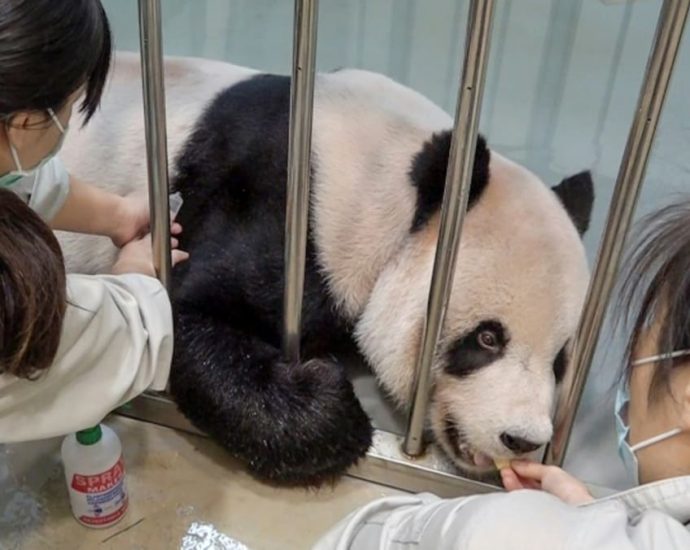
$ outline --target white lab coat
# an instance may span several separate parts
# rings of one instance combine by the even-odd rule
[[[150,277],[132,274],[120,276],[102,276],[68,275],[67,290],[68,303],[60,343],[53,365],[35,381],[20,379],[8,374],[0,374],[0,443],[34,440],[67,434],[97,424],[112,410],[148,389],[164,390],[167,382],[173,352],[173,329],[171,307],[167,293],[159,281]]]
[[[643,486],[580,506],[572,506],[545,492],[530,490],[474,496],[443,500],[429,494],[389,497],[377,500],[354,512],[339,523],[314,546],[312,550],[689,550],[690,543],[690,475],[666,480]]]
[[[167,292],[158,280],[142,275],[108,276],[67,275],[67,306],[59,347],[53,364],[35,382],[0,373],[0,443],[34,440],[67,434],[97,424],[111,411],[146,390],[164,390],[167,383],[173,351],[173,329],[171,308]],[[69,175],[59,157],[54,157],[34,174],[20,179],[7,187],[21,198],[46,222],[52,220],[62,207],[69,193]]]

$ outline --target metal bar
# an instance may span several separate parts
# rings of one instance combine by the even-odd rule
[[[372,446],[364,459],[346,473],[350,476],[410,492],[431,492],[443,497],[456,497],[466,495],[501,491],[499,486],[486,482],[464,478],[457,475],[457,471],[444,457],[439,450],[419,459],[411,460],[400,452],[402,439],[398,435],[378,429],[374,431]],[[117,410],[118,415],[206,437],[204,433],[195,428],[181,413],[173,401],[166,397],[143,394]]]
[[[668,86],[687,17],[690,0],[666,0],[662,7],[635,114],[619,170],[606,225],[578,332],[574,342],[571,366],[566,375],[562,394],[555,418],[554,436],[545,453],[545,463],[562,465],[568,445],[573,423],[575,419],[618,270],[626,235],[632,219]]]
[[[498,492],[502,490],[496,477],[492,482],[466,478],[458,475],[458,471],[437,448],[421,457],[412,459],[402,452],[403,440],[401,436],[375,428],[372,444],[365,457],[347,472],[349,476],[414,493],[429,492],[443,498],[453,498],[461,496]]]
[[[374,429],[373,442],[364,459],[348,471],[347,475],[352,477],[414,493],[431,492],[443,498],[452,498],[460,496],[496,492],[502,490],[497,480],[483,481],[465,478],[458,475],[457,471],[437,449],[420,458],[412,460],[401,452],[402,438],[398,435],[384,430]],[[118,409],[116,414],[129,418],[205,437],[207,436],[196,428],[185,418],[171,399],[165,396],[145,394]],[[610,495],[615,491],[609,488],[588,484],[589,490],[597,499]]]
[[[139,396],[118,408],[115,412],[119,415],[139,420],[206,437],[205,433],[197,429],[179,410],[175,402],[167,394],[156,394],[151,392],[147,392]]]
[[[165,103],[160,0],[139,0],[139,17],[145,130],[147,150],[148,183],[154,265],[157,275],[165,287],[169,290],[171,267],[169,193]]]
[[[303,289],[306,258],[307,234],[309,211],[310,167],[317,27],[318,0],[295,0],[295,8],[290,116],[285,237],[285,271],[283,341],[283,351],[287,359],[295,362],[299,360]]]
[[[476,146],[478,119],[480,111],[484,85],[494,4],[493,0],[472,0],[469,10],[465,54],[456,111],[454,129],[451,142],[442,208],[440,226],[420,354],[417,361],[410,414],[404,444],[404,451],[411,456],[419,456],[424,450],[423,434],[431,385],[431,369],[437,344],[446,313],[455,267],[457,252],[469,195]]]

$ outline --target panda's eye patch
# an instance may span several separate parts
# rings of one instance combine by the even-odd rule
[[[449,348],[447,353],[445,371],[449,374],[457,376],[465,376],[493,362],[502,356],[509,341],[508,331],[501,322],[496,320],[487,320],[480,323],[453,343]]]
[[[553,363],[553,370],[555,377],[556,382],[559,383],[563,380],[564,376],[568,363],[568,359],[566,350],[568,343],[561,348]]]

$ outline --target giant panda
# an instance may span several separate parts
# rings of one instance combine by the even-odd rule
[[[382,75],[352,68],[317,74],[315,87],[309,234],[305,280],[301,361],[291,365],[280,355],[290,77],[263,73],[217,61],[169,57],[165,63],[167,119],[172,188],[183,195],[181,248],[190,251],[191,259],[174,270],[173,296],[175,347],[170,390],[183,415],[244,462],[256,478],[284,484],[316,485],[338,477],[363,456],[372,442],[372,424],[358,401],[337,354],[353,344],[375,374],[384,392],[404,411],[409,404],[430,286],[452,127],[452,117],[422,95]],[[482,136],[477,143],[471,191],[446,320],[433,366],[433,389],[428,417],[429,434],[461,471],[480,477],[493,469],[493,459],[524,456],[546,444],[552,435],[552,411],[558,384],[563,377],[590,275],[581,236],[588,228],[594,194],[590,172],[581,172],[549,187],[530,171],[490,149]],[[139,60],[135,54],[119,53],[101,109],[87,127],[70,131],[62,156],[73,175],[122,194],[145,190],[146,166]],[[116,250],[102,238],[60,234],[70,272],[107,272]]]

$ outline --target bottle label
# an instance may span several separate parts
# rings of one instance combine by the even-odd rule
[[[74,474],[70,486],[72,494],[75,514],[80,521],[86,525],[101,526],[107,525],[115,522],[121,518],[127,510],[128,502],[125,485],[125,474],[123,461],[121,456],[117,463],[104,473],[89,475]]]

